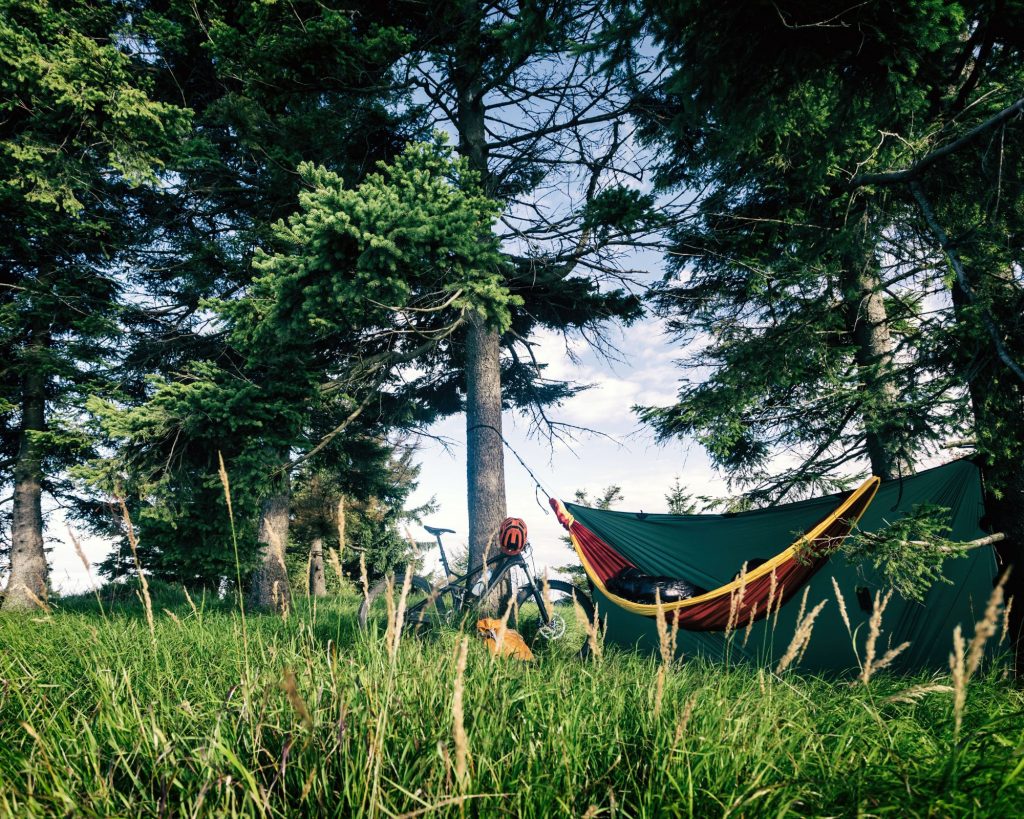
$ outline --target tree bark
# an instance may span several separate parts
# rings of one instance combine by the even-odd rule
[[[344,554],[346,543],[346,501],[344,495],[339,495],[336,507],[335,516],[338,538],[338,556],[340,560]]]
[[[43,360],[48,341],[45,328],[36,328],[30,341],[22,387],[22,417],[19,448],[14,471],[11,570],[3,605],[6,610],[35,610],[46,602],[48,591],[48,568],[44,545],[41,505],[42,491],[42,447],[32,434],[45,431],[46,374]]]
[[[897,423],[898,391],[892,377],[893,347],[874,249],[867,240],[867,215],[866,210],[854,228],[860,235],[843,260],[844,309],[847,329],[855,344],[855,356],[865,405],[861,415],[864,427],[865,443],[873,474],[887,481],[910,474],[911,466],[900,453]]]
[[[249,602],[250,608],[274,611],[282,614],[290,607],[291,599],[285,562],[285,551],[288,535],[290,496],[286,485],[277,492],[265,498],[261,504],[258,539],[262,545],[260,563],[251,580]]]
[[[309,590],[310,595],[314,597],[325,597],[327,592],[326,587],[326,581],[324,564],[323,543],[323,538],[318,536],[313,538],[311,546],[310,561]]]
[[[466,342],[467,422],[467,470],[469,521],[469,563],[471,570],[481,566],[487,557],[497,552],[497,530],[506,515],[501,407],[501,394],[498,334],[486,326],[480,317],[471,317]]]
[[[984,477],[985,528],[990,531],[1004,533],[1005,537],[995,548],[1001,571],[1010,573],[1003,591],[1008,601],[1012,598],[1008,631],[1014,655],[1014,673],[1017,678],[1024,677],[1024,431],[1021,426],[1024,415],[1024,394],[1019,381],[1003,364],[987,340],[988,336],[971,323],[971,299],[955,279],[953,289],[954,312],[958,321],[967,324],[963,336],[979,338],[981,350],[971,356],[967,352],[961,366],[969,374],[968,387],[974,419],[975,435],[981,454],[978,460]],[[995,317],[1019,322],[1019,308],[1010,277],[1001,283],[996,276],[988,283],[1004,291],[1007,298],[991,300],[1011,315]],[[976,288],[982,283],[972,280],[971,285]]]
[[[1006,534],[1006,538],[995,546],[1001,570],[1009,573],[1004,589],[1005,599],[1013,601],[1009,611],[1008,634],[1014,658],[1013,673],[1019,679],[1024,677],[1024,591],[1024,472],[1019,461],[1011,463],[996,459],[983,465],[985,480],[985,503],[988,528],[995,529]]]
[[[496,552],[496,532],[506,513],[506,502],[501,410],[502,402],[500,375],[500,340],[498,332],[488,327],[481,315],[471,314],[465,339],[466,373],[467,467],[469,526],[468,558],[471,571],[483,565],[489,555]],[[460,141],[459,149],[472,168],[480,173],[485,189],[490,189],[489,159],[482,88],[482,59],[479,33],[480,17],[475,1],[463,4],[464,34],[459,41],[452,78],[458,100],[457,125]]]

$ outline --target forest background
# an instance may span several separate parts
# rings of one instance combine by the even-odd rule
[[[594,484],[594,460],[579,483],[561,468],[569,449],[601,461],[601,483],[626,483],[624,457],[578,438],[574,415],[608,420],[574,355],[610,355],[625,326],[624,362],[645,389],[606,382],[603,392],[664,439],[698,442],[738,509],[846,487],[857,472],[893,479],[966,446],[985,468],[988,528],[1006,535],[996,550],[1011,563],[1024,537],[1020,227],[1024,194],[1015,144],[1021,119],[1021,16],[1016,4],[933,3],[814,10],[763,5],[542,3],[327,6],[319,4],[11,3],[4,5],[3,221],[3,449],[11,539],[6,608],[34,608],[49,594],[41,498],[47,496],[78,527],[119,543],[101,568],[110,577],[138,572],[207,589],[244,581],[255,606],[287,606],[287,549],[345,537],[381,572],[404,559],[403,519],[417,480],[430,492],[410,443],[464,417],[469,563],[479,562],[508,509],[502,418],[518,411],[555,453],[556,492]],[[230,474],[242,548],[234,555],[222,487]],[[651,339],[663,327],[671,343],[653,355]],[[563,337],[568,356],[544,360]]]

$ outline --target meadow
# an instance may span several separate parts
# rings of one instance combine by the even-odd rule
[[[1024,810],[1024,697],[999,664],[981,666],[969,681],[950,674],[909,678],[877,673],[867,684],[745,666],[713,665],[690,657],[674,662],[606,648],[585,663],[564,652],[541,652],[532,664],[491,656],[470,630],[450,630],[429,638],[395,634],[382,623],[365,635],[354,626],[359,593],[351,590],[319,601],[298,601],[289,617],[242,615],[230,602],[188,598],[170,588],[154,589],[151,622],[139,601],[84,598],[56,601],[50,613],[33,617],[0,615],[0,816],[425,816],[429,815],[639,817],[672,816],[1013,816]]]

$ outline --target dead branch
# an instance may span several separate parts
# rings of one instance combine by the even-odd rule
[[[851,190],[868,185],[889,185],[912,181],[920,176],[922,172],[941,159],[959,150],[987,131],[1007,121],[1024,110],[1024,96],[1012,104],[952,142],[945,145],[926,155],[906,169],[881,173],[857,175],[847,184]]]

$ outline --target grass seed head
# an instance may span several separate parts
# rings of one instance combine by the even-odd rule
[[[779,584],[778,591],[775,601],[775,609],[773,618],[772,629],[773,635],[776,628],[781,607],[784,601],[785,589],[785,584]]]
[[[455,746],[455,769],[456,779],[460,787],[464,789],[468,784],[468,766],[469,746],[464,724],[464,678],[466,667],[469,637],[464,635],[460,641],[456,663],[456,674],[454,684],[452,706],[453,732],[453,739]]]
[[[199,618],[199,612],[186,586],[182,584],[182,590],[185,597],[189,605],[191,610],[194,617]]]
[[[766,618],[771,613],[773,603],[775,600],[775,596],[778,590],[778,578],[775,568],[773,568],[770,575],[769,586],[769,592],[766,603],[765,614]]]
[[[913,686],[884,699],[883,702],[888,703],[903,703],[912,704],[917,702],[929,694],[934,693],[949,693],[954,691],[953,687],[945,684],[931,683],[926,683]]]
[[[1007,601],[1003,613],[1002,627],[1000,637],[1000,644],[1006,642],[1008,637],[1009,631],[1011,612],[1014,602],[1014,597],[1010,596]]]
[[[990,638],[995,635],[1002,607],[1005,584],[1009,575],[1009,570],[1002,575],[1000,580],[991,592],[983,618],[976,623],[974,634],[969,645],[966,666],[966,672],[967,682],[973,676],[983,659],[985,646]]]
[[[813,630],[814,623],[827,601],[823,600],[798,621],[793,637],[785,652],[776,667],[776,674],[781,674],[803,655],[805,649],[810,640]],[[806,602],[807,595],[806,590],[802,602]]]
[[[875,661],[877,649],[877,642],[881,632],[882,619],[886,608],[892,596],[891,589],[883,596],[881,591],[877,592],[869,623],[869,632],[865,646],[865,656],[861,671],[860,682],[867,686],[876,668]]]
[[[403,630],[407,602],[408,596],[411,586],[412,575],[411,571],[406,571],[404,575],[401,591],[391,630],[390,653],[390,658],[393,665],[396,660]]]
[[[659,717],[661,713],[665,685],[667,673],[667,666],[663,664],[659,666],[656,677],[653,714],[655,719]]]
[[[756,618],[758,606],[756,600],[751,608],[744,634],[742,646],[744,649],[747,646]]]
[[[953,649],[949,657],[949,662],[954,692],[954,741],[959,737],[962,721],[963,710],[966,699],[966,689],[967,679],[965,661],[966,646],[959,623],[954,629],[953,636]]]
[[[681,743],[687,731],[688,725],[691,719],[698,694],[696,691],[691,696],[686,703],[675,730],[673,745],[674,748],[678,747]]]
[[[294,673],[291,668],[285,667],[280,686],[281,690],[285,692],[289,702],[300,719],[305,730],[311,730],[313,726],[313,719],[305,702],[298,690],[296,678]]]
[[[852,628],[844,598],[835,577],[833,575],[831,579],[836,596],[841,617],[848,632],[852,635]]]
[[[672,659],[671,647],[668,626],[665,615],[665,610],[661,600],[660,590],[656,586],[655,591],[656,619],[656,626],[659,643],[659,650],[663,665],[668,665]]]
[[[155,626],[153,615],[152,601],[150,596],[148,583],[142,568],[137,549],[138,543],[128,509],[123,498],[117,498],[119,504],[126,533],[133,557],[134,564],[140,581],[141,591],[146,619],[154,646],[156,645]]]
[[[331,565],[338,579],[340,588],[343,587],[345,582],[340,556],[339,550],[331,549],[328,552],[328,561]]]
[[[593,619],[589,618],[573,593],[573,609],[577,621],[586,631],[588,644],[592,658],[598,660],[602,657],[603,643],[601,637],[602,630],[598,612],[595,607]]]

